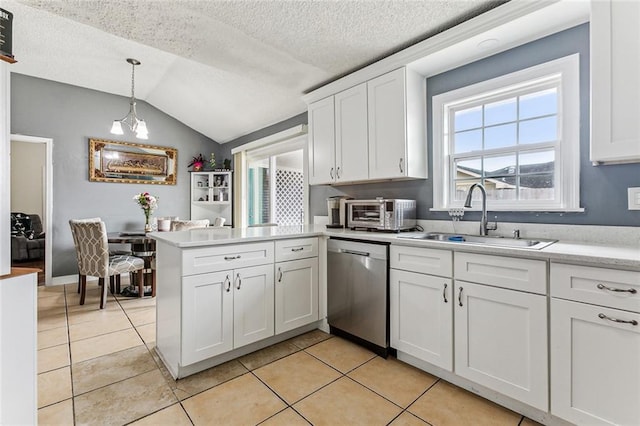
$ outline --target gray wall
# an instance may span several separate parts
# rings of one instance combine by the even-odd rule
[[[137,139],[127,129],[124,136],[116,136],[109,133],[112,121],[123,116],[128,110],[128,98],[13,73],[11,77],[11,133],[53,138],[53,210],[52,214],[53,244],[52,275],[57,276],[77,273],[75,254],[68,224],[68,219],[100,216],[105,221],[108,231],[143,229],[144,215],[132,199],[135,194],[146,191],[159,197],[159,206],[153,215],[189,217],[190,178],[187,166],[191,158],[201,152],[206,158],[213,151],[220,160],[220,145],[146,103],[139,100],[137,108],[140,117],[145,119],[149,128],[149,139],[145,141]],[[88,182],[88,139],[93,137],[177,148],[178,152],[178,170],[177,185],[156,185]]]
[[[432,96],[575,53],[580,53],[580,106],[581,110],[580,139],[580,187],[581,206],[586,210],[582,213],[505,212],[491,212],[490,219],[497,217],[497,221],[512,222],[640,226],[640,211],[627,211],[627,187],[640,185],[640,164],[612,165],[593,167],[589,161],[589,106],[590,102],[589,83],[589,24],[584,24],[476,62],[427,79],[427,107],[430,112]],[[342,186],[313,186],[310,191],[310,210],[312,215],[326,215],[326,197],[345,194],[357,198],[383,197],[417,199],[419,219],[450,220],[447,212],[431,212],[433,188],[433,169],[430,165],[429,179],[418,181],[395,182]],[[432,132],[428,131],[428,146],[429,164],[433,163],[432,146]],[[464,220],[479,220],[479,212],[470,212],[464,215]],[[432,129],[432,118],[429,112],[427,120],[427,129]]]

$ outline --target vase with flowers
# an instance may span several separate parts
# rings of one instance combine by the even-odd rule
[[[145,225],[144,229],[146,233],[152,231],[152,227],[150,223],[150,218],[153,212],[157,207],[157,202],[158,198],[152,195],[147,192],[141,192],[143,193],[137,194],[132,199],[140,206],[144,213],[145,217]]]
[[[198,155],[193,157],[191,161],[188,165],[188,167],[193,167],[193,171],[201,171],[205,163],[205,160],[202,154],[198,154]]]

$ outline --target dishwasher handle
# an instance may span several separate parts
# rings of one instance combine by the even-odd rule
[[[366,257],[369,257],[371,253],[367,252],[359,251],[347,249],[339,249],[340,254],[341,253],[355,255]]]

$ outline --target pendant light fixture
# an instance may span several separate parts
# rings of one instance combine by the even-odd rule
[[[111,134],[123,135],[123,130],[122,125],[123,123],[127,125],[131,131],[136,133],[136,137],[140,139],[148,139],[148,130],[145,121],[137,117],[136,108],[136,100],[134,94],[134,85],[135,67],[142,63],[136,59],[129,58],[125,60],[132,65],[131,92],[130,106],[128,114],[124,118],[114,121],[111,130]]]

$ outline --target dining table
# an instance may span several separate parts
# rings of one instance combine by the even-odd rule
[[[152,284],[153,278],[153,274],[151,264],[155,256],[156,248],[155,240],[147,235],[144,231],[122,231],[118,232],[107,232],[108,244],[130,244],[131,255],[142,258],[144,261],[145,267],[143,273],[145,290],[143,295],[153,295],[153,288]],[[138,290],[138,286],[136,282],[132,281],[129,286],[122,289],[120,294],[126,296],[141,297]],[[135,280],[137,275],[133,274],[130,280]]]

